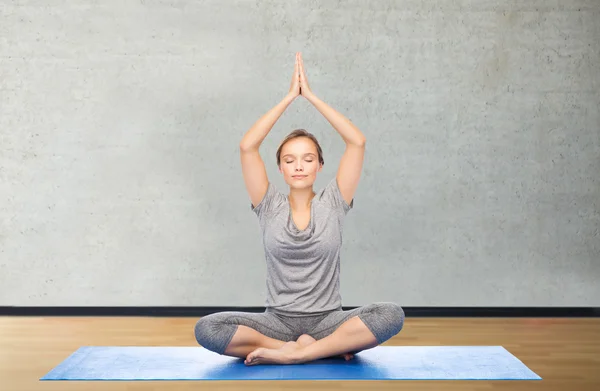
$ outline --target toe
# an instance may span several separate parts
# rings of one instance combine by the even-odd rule
[[[245,360],[245,364],[250,365],[254,360],[256,356],[256,350],[255,350],[248,354]]]

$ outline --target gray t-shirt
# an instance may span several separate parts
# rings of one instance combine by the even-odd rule
[[[267,291],[266,306],[268,310],[293,315],[313,314],[342,308],[339,282],[340,270],[340,255],[344,217],[353,206],[354,200],[348,205],[341,194],[335,177],[323,189],[316,193],[311,202],[311,212],[310,221],[305,230],[299,230],[293,220],[288,196],[282,193],[270,182],[263,200],[255,207],[251,206],[252,210],[259,218],[267,267]]]

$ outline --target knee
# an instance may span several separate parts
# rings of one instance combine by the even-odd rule
[[[383,339],[387,339],[395,335],[401,331],[403,327],[405,318],[405,314],[403,308],[397,304],[392,302],[383,302],[374,304],[374,310],[377,314],[379,319],[385,324],[385,328],[387,331],[386,335]]]
[[[208,332],[211,326],[211,322],[206,318],[208,317],[201,317],[196,323],[194,328],[194,332],[196,340],[200,345],[204,345],[204,343],[208,338]]]
[[[194,329],[195,338],[199,345],[214,352],[221,353],[222,346],[217,346],[220,340],[219,335],[223,325],[216,321],[212,315],[208,315],[199,319],[196,323]]]
[[[390,323],[391,325],[399,331],[402,329],[404,323],[405,315],[404,311],[402,307],[395,303],[389,302],[380,304],[383,315]]]

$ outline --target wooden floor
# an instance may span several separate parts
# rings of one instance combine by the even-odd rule
[[[596,318],[503,318],[407,318],[404,329],[385,345],[502,345],[543,378],[543,381],[423,381],[347,382],[278,381],[228,382],[201,381],[167,382],[39,382],[40,378],[79,347],[85,345],[197,346],[193,334],[194,318],[22,318],[0,317],[0,389],[8,391],[35,390],[276,390],[284,389],[301,390],[311,387],[316,390],[389,390],[393,389],[412,390],[493,390],[600,391],[600,319]]]

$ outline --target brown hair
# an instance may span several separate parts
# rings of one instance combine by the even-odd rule
[[[316,146],[318,154],[318,159],[320,164],[323,165],[324,163],[323,155],[321,147],[315,136],[309,132],[304,129],[296,129],[286,136],[279,146],[276,153],[277,165],[280,166],[280,162],[281,152],[283,147],[286,143],[292,139],[300,137],[306,137],[313,141]]]

